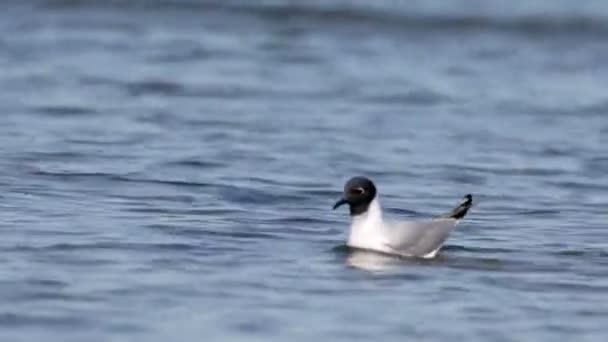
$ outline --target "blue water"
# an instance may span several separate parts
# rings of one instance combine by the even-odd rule
[[[351,1],[108,1],[33,0],[4,2],[0,20],[0,341],[447,341],[606,341],[608,337],[608,71],[608,5],[602,1],[445,1],[441,2]],[[402,260],[345,250],[344,241],[349,219],[346,210],[331,211],[346,179],[362,174],[376,181],[384,208],[394,217],[425,218],[448,210],[466,193],[473,193],[478,203],[451,236],[439,258],[430,261]]]

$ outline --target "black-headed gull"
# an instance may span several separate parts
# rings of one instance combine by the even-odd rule
[[[372,181],[364,177],[354,177],[347,182],[344,187],[343,197],[335,203],[334,209],[348,203],[352,220],[347,245],[351,247],[404,256],[430,258],[435,257],[454,226],[465,216],[472,205],[472,195],[466,194],[459,205],[447,213],[435,218],[424,221],[389,221],[384,219],[381,207],[379,203],[376,188]]]

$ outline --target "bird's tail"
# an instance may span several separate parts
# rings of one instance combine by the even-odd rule
[[[473,203],[473,199],[471,194],[466,194],[468,195],[465,195],[461,203],[456,207],[447,213],[446,213],[440,217],[446,218],[449,218],[460,219],[464,218],[470,208],[471,208]]]

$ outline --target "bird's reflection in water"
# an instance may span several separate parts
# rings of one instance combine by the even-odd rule
[[[393,270],[405,264],[414,265],[435,265],[438,263],[444,263],[448,260],[444,255],[440,254],[432,258],[428,258],[406,257],[362,249],[355,249],[347,247],[346,265],[357,268],[369,271],[382,271]]]
[[[353,267],[369,271],[387,271],[396,268],[402,262],[402,258],[392,255],[380,253],[372,251],[355,249],[351,249],[348,253],[346,260],[346,265]]]

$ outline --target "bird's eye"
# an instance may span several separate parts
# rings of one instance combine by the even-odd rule
[[[362,188],[361,187],[357,188],[351,189],[351,194],[356,195],[360,195],[364,193],[366,191]]]

